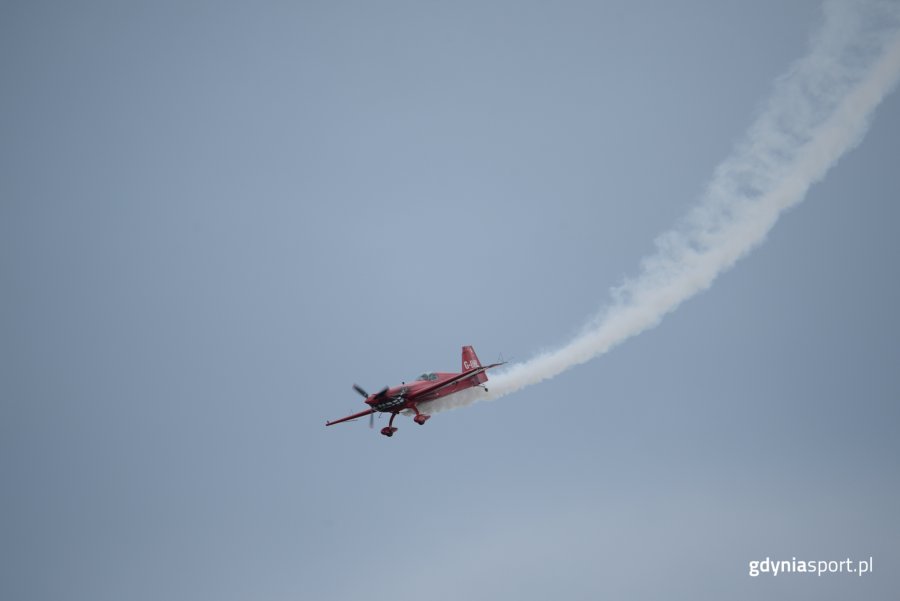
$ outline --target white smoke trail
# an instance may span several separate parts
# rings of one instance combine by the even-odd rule
[[[900,73],[900,3],[891,2],[852,3],[830,2],[824,5],[825,24],[812,38],[808,53],[775,82],[773,95],[732,155],[719,165],[700,202],[677,227],[656,239],[657,252],[643,260],[640,275],[611,290],[613,301],[570,344],[511,367],[490,379],[490,394],[475,388],[432,403],[428,410],[439,411],[470,404],[477,400],[497,398],[547,379],[606,352],[619,343],[658,324],[664,316],[692,296],[708,288],[716,278],[763,241],[783,211],[801,202],[812,184],[820,180],[845,152],[855,147],[865,134],[872,112],[897,83]]]

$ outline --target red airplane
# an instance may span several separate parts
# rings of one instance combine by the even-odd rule
[[[352,420],[379,412],[391,414],[389,425],[381,430],[381,434],[390,437],[398,430],[392,425],[395,417],[402,411],[409,410],[415,412],[414,421],[421,426],[432,416],[420,412],[418,405],[477,386],[487,389],[484,384],[488,379],[486,370],[502,365],[504,361],[482,367],[472,346],[462,346],[462,371],[458,373],[431,372],[423,374],[414,382],[410,384],[403,383],[399,386],[385,388],[379,392],[371,395],[354,383],[353,389],[365,398],[365,403],[370,406],[367,410],[332,421],[326,422],[326,426]]]

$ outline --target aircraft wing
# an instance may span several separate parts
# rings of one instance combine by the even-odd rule
[[[375,413],[375,409],[371,409],[371,408],[352,415],[351,415],[335,420],[326,422],[326,426],[334,425],[340,423],[348,421],[369,415]]]
[[[441,390],[459,382],[480,374],[489,369],[505,364],[505,362],[500,362],[480,367],[460,374],[450,379],[443,382],[439,382],[433,385],[417,391],[415,395],[406,398],[414,400],[419,398]]]

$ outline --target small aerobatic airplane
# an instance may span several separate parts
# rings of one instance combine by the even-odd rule
[[[424,373],[414,382],[410,384],[403,383],[399,386],[385,388],[379,392],[371,395],[357,385],[353,385],[354,390],[365,398],[365,403],[370,406],[367,410],[332,421],[326,422],[326,426],[332,425],[366,416],[372,416],[375,412],[391,413],[389,425],[381,430],[381,434],[390,437],[398,430],[392,425],[395,417],[402,411],[411,411],[415,413],[414,421],[421,426],[431,417],[419,411],[419,405],[477,386],[487,389],[484,384],[488,379],[486,370],[502,365],[504,362],[482,366],[479,361],[472,346],[463,346],[462,351],[462,371],[458,373]]]

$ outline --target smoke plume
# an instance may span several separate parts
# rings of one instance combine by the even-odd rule
[[[655,253],[643,259],[639,275],[612,289],[610,302],[571,342],[556,350],[541,354],[491,377],[489,394],[477,388],[435,402],[429,410],[439,411],[486,399],[495,399],[552,377],[605,353],[622,342],[654,326],[686,300],[709,287],[716,278],[762,242],[783,211],[803,201],[811,185],[822,179],[838,159],[862,140],[876,106],[893,90],[900,76],[900,4],[831,2],[825,4],[823,26],[811,38],[807,53],[775,81],[772,94],[734,152],[719,165],[696,207],[674,228],[657,238]]]

